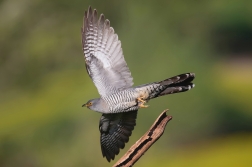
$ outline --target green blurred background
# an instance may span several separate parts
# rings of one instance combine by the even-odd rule
[[[149,103],[150,107],[139,111],[136,127],[129,142],[116,158],[120,158],[136,140],[145,133],[157,117],[164,109],[169,108],[168,114],[173,116],[173,120],[167,125],[165,133],[135,165],[147,167],[155,166],[164,167],[221,167],[225,166],[234,167],[239,166],[252,167],[252,53],[252,0],[213,0],[191,1],[179,0],[175,1],[147,0],[141,2],[137,1],[116,0],[110,1],[86,0],[0,0],[0,155],[0,167],[49,167],[112,166],[116,161],[109,163],[102,157],[100,149],[98,124],[101,115],[80,106],[91,98],[98,97],[98,92],[86,72],[81,45],[81,36],[80,29],[84,12],[90,5],[108,18],[122,42],[124,55],[133,76],[135,85],[161,80],[181,73],[190,72],[196,72],[195,88],[189,92],[168,96],[153,100]]]

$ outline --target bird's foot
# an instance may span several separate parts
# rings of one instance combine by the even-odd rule
[[[143,101],[143,97],[139,97],[137,98],[138,106],[141,108],[146,108],[149,106],[147,105],[143,105],[147,102],[144,100]]]
[[[142,103],[143,104],[147,102],[144,100],[143,101],[143,97],[139,97],[138,96],[137,101]]]
[[[145,105],[142,103],[141,103],[137,105],[141,108],[145,108],[149,107],[149,105]]]

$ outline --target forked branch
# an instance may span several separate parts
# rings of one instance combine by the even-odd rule
[[[159,116],[154,123],[146,133],[133,145],[131,147],[115,164],[113,167],[129,167],[133,166],[146,151],[161,137],[164,131],[167,124],[172,118],[172,116],[167,116],[166,113],[168,110],[169,109],[165,110],[159,115]]]

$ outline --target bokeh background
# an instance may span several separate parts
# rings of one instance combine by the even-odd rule
[[[98,92],[86,72],[81,45],[81,36],[80,29],[84,12],[90,5],[108,18],[122,42],[124,55],[133,76],[135,85],[161,80],[181,73],[190,72],[196,72],[195,88],[189,92],[168,96],[153,100],[149,103],[150,107],[139,111],[137,123],[129,142],[116,158],[120,158],[136,140],[144,134],[163,110],[169,108],[168,114],[173,116],[173,120],[167,125],[165,133],[135,165],[147,167],[155,166],[164,167],[212,167],[235,166],[252,167],[252,32],[252,0],[217,0],[187,1],[183,0],[171,1],[152,0],[138,1],[114,0],[110,1],[86,0],[0,0],[0,132],[0,167],[49,167],[112,166],[116,161],[109,163],[102,157],[100,149],[98,124],[101,115],[80,106],[91,98],[98,97]]]

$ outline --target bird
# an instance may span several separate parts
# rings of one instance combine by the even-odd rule
[[[195,86],[192,82],[195,77],[195,73],[186,73],[175,76],[158,82],[154,82],[133,87],[133,80],[122,51],[121,42],[118,38],[118,36],[110,25],[110,21],[102,14],[98,17],[97,11],[95,8],[93,11],[90,5],[88,9],[85,12],[81,29],[82,39],[82,48],[84,55],[86,70],[97,89],[100,96],[101,97],[92,99],[81,105],[102,114],[99,124],[101,150],[104,158],[105,156],[108,162],[115,159],[115,155],[119,155],[120,149],[124,148],[129,139],[136,124],[138,110],[149,107],[145,104],[150,100],[161,96],[188,91]]]

